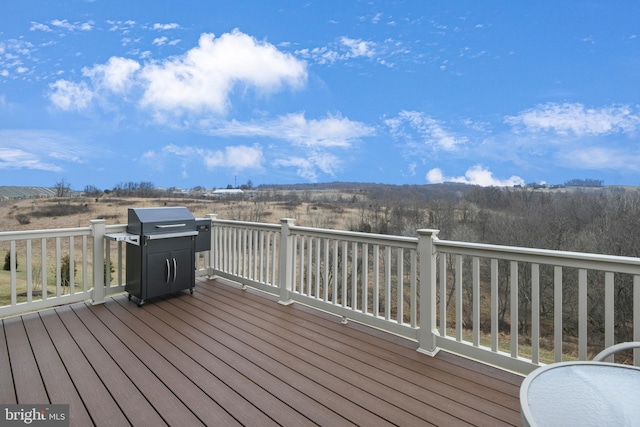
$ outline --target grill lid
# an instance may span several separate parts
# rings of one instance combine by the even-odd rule
[[[149,236],[151,238],[158,238],[181,235],[193,235],[197,234],[195,223],[195,218],[186,207],[164,207],[160,208],[128,208],[128,218],[127,233]]]

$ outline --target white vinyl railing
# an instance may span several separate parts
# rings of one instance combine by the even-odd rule
[[[521,373],[527,373],[542,364],[571,359],[586,360],[594,354],[624,338],[640,340],[640,258],[622,257],[438,240],[436,230],[418,230],[419,238],[413,238],[300,227],[292,219],[282,219],[281,226],[218,220],[213,215],[212,275],[217,275],[279,295],[281,303],[299,302],[341,316],[345,322],[350,319],[417,340],[420,351],[432,355],[443,349]],[[640,365],[640,355],[635,352],[634,362]]]
[[[0,249],[9,257],[7,279],[0,281],[0,317],[86,300],[97,302],[104,302],[104,296],[124,291],[122,252],[122,243],[117,244],[115,260],[111,256],[111,242],[103,237],[106,232],[122,232],[127,227],[120,225],[106,227],[103,220],[95,220],[90,227],[24,231],[18,232],[0,232]],[[112,283],[112,273],[117,273],[117,284]],[[111,273],[105,276],[105,271]]]
[[[437,230],[418,230],[418,237],[405,237],[300,227],[291,219],[282,219],[280,225],[221,220],[212,214],[211,251],[197,253],[196,276],[218,276],[277,295],[281,304],[297,302],[340,316],[344,321],[353,320],[415,340],[419,351],[433,355],[442,349],[526,374],[542,364],[571,359],[586,360],[602,349],[624,340],[640,340],[640,259],[439,240]],[[123,260],[126,243],[108,240],[104,234],[125,231],[126,225],[107,226],[104,220],[93,220],[90,227],[0,233],[0,250],[9,254],[9,270],[0,282],[0,294],[6,297],[0,304],[0,317],[85,300],[100,303],[109,295],[124,291],[125,264]],[[633,363],[640,364],[640,355],[636,352]]]

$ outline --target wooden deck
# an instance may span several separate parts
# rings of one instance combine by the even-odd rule
[[[0,403],[70,403],[71,425],[155,426],[236,425],[287,425],[291,426],[394,425],[410,426],[429,425],[520,425],[518,393],[522,377],[442,352],[434,358],[415,352],[415,343],[351,322],[343,326],[339,319],[297,304],[282,307],[273,297],[254,291],[244,291],[230,282],[198,280],[195,293],[151,301],[139,308],[124,296],[115,297],[102,306],[79,304],[3,319],[0,331]]]

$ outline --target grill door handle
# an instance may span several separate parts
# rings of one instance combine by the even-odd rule
[[[169,259],[165,259],[166,263],[166,272],[167,270],[166,283],[168,284],[170,280],[170,273],[171,269],[170,268]]]
[[[177,263],[175,258],[172,258],[173,264],[173,282],[175,282],[177,274]]]

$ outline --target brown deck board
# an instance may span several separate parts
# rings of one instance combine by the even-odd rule
[[[522,377],[442,351],[434,358],[417,352],[415,342],[352,322],[342,325],[339,318],[299,304],[284,306],[277,303],[276,297],[240,287],[227,281],[198,279],[195,293],[154,299],[139,307],[124,296],[117,296],[98,306],[82,303],[1,320],[0,335],[0,403],[70,403],[71,425],[168,425],[184,427],[195,425],[335,425],[520,425],[518,394]]]
[[[412,408],[415,415],[420,413],[414,409],[421,406],[411,400],[415,398],[426,405],[443,410],[450,409],[451,415],[471,423],[478,422],[480,414],[472,409],[461,413],[457,400],[501,417],[510,415],[512,411],[498,404],[490,405],[482,398],[469,393],[464,389],[475,385],[468,382],[459,388],[453,387],[442,381],[433,381],[406,368],[407,360],[398,360],[394,363],[381,363],[381,351],[389,344],[370,345],[367,351],[360,351],[354,348],[354,343],[358,339],[353,337],[343,343],[339,343],[341,333],[308,333],[315,328],[308,322],[304,325],[298,325],[295,317],[286,320],[280,316],[273,317],[264,310],[254,315],[244,314],[250,319],[260,318],[256,322],[264,321],[271,325],[270,330],[287,340],[296,343],[300,359],[313,361],[316,366],[326,365],[325,369],[330,372],[334,371],[340,378],[345,378],[352,384],[360,384],[365,390],[370,379],[386,387],[379,387],[379,396],[399,407]],[[225,310],[234,303],[240,311],[247,305],[243,302],[235,301],[230,297],[223,302],[216,302],[218,310]],[[425,406],[424,418],[441,424],[452,421],[446,418],[434,418],[434,411]],[[325,326],[342,328],[335,321],[325,321]],[[488,425],[500,424],[499,419],[487,420]],[[332,364],[331,360],[340,360],[344,365]],[[309,351],[309,354],[300,353],[301,346]],[[353,374],[359,372],[366,373],[367,377]],[[483,387],[478,393],[491,391]],[[283,347],[292,347],[284,342]],[[361,335],[369,340],[369,335]]]
[[[83,322],[90,328],[94,335],[100,342],[104,349],[119,366],[132,383],[136,386],[165,422],[170,425],[178,425],[182,422],[191,422],[198,423],[191,412],[166,385],[162,383],[118,337],[109,327],[110,322],[120,322],[117,318],[113,317],[109,311],[103,306],[92,307],[88,310],[83,304],[72,307]]]
[[[25,329],[31,341],[38,344],[32,346],[33,352],[38,365],[38,369],[49,396],[49,402],[39,402],[42,403],[69,404],[70,410],[70,416],[75,424],[92,425],[91,418],[84,405],[75,386],[70,378],[66,369],[55,348],[54,344],[46,330],[42,319],[37,312],[23,316]]]
[[[74,338],[65,327],[55,310],[48,310],[41,313],[43,322],[50,336],[56,350],[60,356],[70,377],[83,400],[85,406],[90,414],[94,424],[99,425],[121,426],[127,424],[128,422],[111,395],[74,340]],[[75,412],[75,406],[68,409]]]
[[[7,343],[8,351],[16,392],[17,402],[21,402],[33,404],[42,403],[49,403],[49,398],[41,378],[29,340],[24,327],[22,317],[14,317],[3,321]]]
[[[16,401],[16,394],[14,386],[14,382],[9,357],[5,332],[5,328],[1,326],[0,331],[0,402],[8,404],[14,404]],[[0,321],[0,325],[4,322]]]

